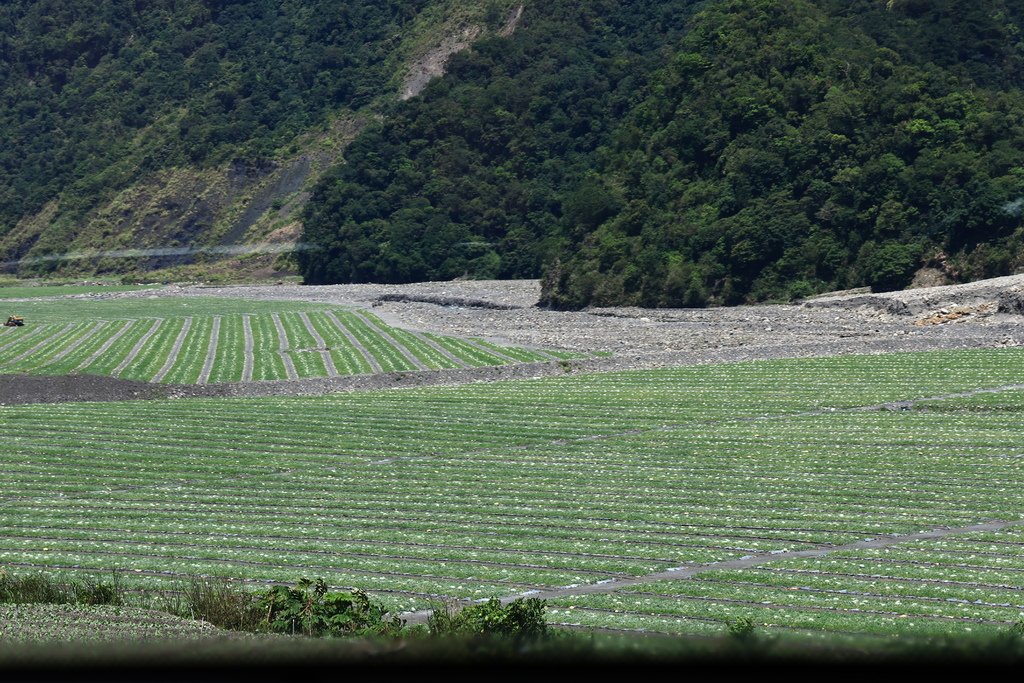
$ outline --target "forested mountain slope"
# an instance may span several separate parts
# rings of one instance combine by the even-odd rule
[[[532,7],[512,38],[484,41],[454,60],[448,75],[356,140],[344,165],[320,186],[307,212],[306,236],[323,248],[300,255],[308,282],[405,281],[436,278],[545,276],[545,303],[564,308],[592,304],[701,305],[793,297],[827,289],[867,285],[882,289],[903,287],[926,265],[948,281],[1003,274],[1021,266],[1021,207],[1024,202],[1024,108],[1020,2],[770,0],[648,3],[555,1]]]
[[[454,34],[470,29],[481,34],[500,29],[516,3],[499,0],[153,0],[11,0],[0,4],[0,251],[0,262],[23,273],[142,270],[168,261],[152,254],[200,249],[212,254],[246,243],[280,239],[294,242],[300,230],[295,220],[311,181],[340,158],[342,148],[370,117],[373,103],[380,98],[396,98],[412,62]],[[68,252],[105,252],[108,256],[66,260]]]
[[[392,109],[382,123],[368,130],[346,151],[346,163],[321,184],[309,206],[305,223],[306,239],[324,248],[299,254],[305,276],[312,283],[363,281],[400,282],[468,277],[537,277],[543,263],[554,255],[563,237],[562,220],[582,179],[595,172],[620,120],[636,105],[650,75],[672,54],[671,46],[680,39],[697,2],[690,0],[594,1],[551,0],[529,5],[518,30],[512,37],[482,40],[453,58],[444,77],[431,84],[421,96]]]
[[[20,274],[141,271],[191,260],[211,262],[237,249],[290,250],[306,282],[403,282],[461,277],[544,277],[542,304],[570,308],[592,305],[701,306],[787,298],[846,287],[900,288],[928,272],[934,284],[1005,274],[1024,267],[1024,3],[1019,0],[669,0],[517,1],[499,0],[136,0],[13,0],[0,5],[0,264]],[[447,58],[446,74],[418,90]]]
[[[656,74],[643,101],[629,113],[592,182],[600,202],[611,206],[596,225],[563,220],[570,242],[546,289],[551,303],[569,306],[610,302],[649,305],[695,305],[798,296],[829,289],[868,285],[881,290],[903,288],[923,265],[958,280],[1003,275],[1023,266],[1021,209],[1024,202],[1024,63],[1019,27],[1024,2],[907,1],[903,2],[836,1],[714,2],[693,26],[668,64]]]

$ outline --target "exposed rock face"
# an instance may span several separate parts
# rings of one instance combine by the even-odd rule
[[[404,101],[420,94],[425,87],[433,78],[443,75],[447,63],[451,56],[469,47],[483,32],[482,27],[472,24],[455,31],[443,39],[440,45],[430,50],[420,58],[414,61],[402,86],[399,98]],[[513,33],[521,20],[524,10],[524,5],[520,4],[512,12],[501,29],[497,32],[499,36],[507,37]]]
[[[925,267],[918,270],[915,274],[908,288],[915,289],[920,288],[949,285],[953,283],[941,269],[933,267]]]
[[[1024,286],[1009,288],[999,293],[997,300],[997,312],[1018,315],[1024,315]]]
[[[482,31],[481,26],[469,25],[457,33],[446,37],[439,46],[429,51],[419,59],[414,62],[404,83],[399,98],[404,101],[419,94],[433,78],[443,74],[445,65],[451,56],[469,47]]]

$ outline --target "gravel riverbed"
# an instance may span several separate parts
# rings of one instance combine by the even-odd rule
[[[961,348],[997,348],[1024,344],[1024,274],[964,284],[873,294],[863,291],[839,293],[794,303],[699,309],[594,308],[574,313],[537,308],[539,281],[459,281],[388,285],[240,285],[236,286],[172,285],[160,289],[90,295],[96,297],[177,297],[208,296],[266,300],[296,300],[370,309],[389,324],[412,330],[467,337],[480,337],[500,343],[603,354],[592,359],[458,370],[409,372],[317,379],[190,386],[143,385],[99,378],[36,378],[0,377],[0,403],[75,400],[106,400],[161,397],[294,395],[561,375],[570,372],[591,372],[664,367],[745,360]]]

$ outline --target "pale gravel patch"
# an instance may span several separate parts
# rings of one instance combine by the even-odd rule
[[[136,320],[129,320],[125,326],[110,338],[98,349],[73,370],[76,371],[86,368],[102,355],[123,336],[134,326]]]
[[[286,331],[277,313],[272,313],[271,317],[275,325],[279,342],[279,347],[278,352],[284,363],[288,380],[294,380],[298,379],[298,375],[292,359],[288,353],[289,345]]]
[[[325,314],[346,338],[364,357],[371,367],[374,374],[379,374],[383,372],[379,363],[373,355],[366,349],[346,326],[330,311],[326,311]]]
[[[244,315],[242,321],[244,340],[244,362],[241,382],[248,382],[252,380],[254,361],[254,340],[251,325],[251,320],[249,315]]]
[[[388,324],[409,331],[435,347],[422,331],[527,348],[611,353],[608,357],[432,371],[383,373],[375,359],[330,311],[324,313],[371,365],[373,375],[363,375],[205,385],[198,395],[196,387],[174,386],[176,395],[235,396],[297,395],[419,386],[448,386],[461,383],[560,376],[568,372],[579,373],[664,368],[710,363],[951,349],[1014,347],[1024,343],[1024,316],[1007,314],[977,315],[943,325],[914,326],[917,316],[926,312],[920,301],[942,301],[946,305],[997,297],[1008,287],[1024,284],[1023,275],[964,285],[873,295],[853,294],[821,298],[802,304],[780,304],[709,309],[643,309],[626,307],[568,312],[551,311],[533,306],[539,294],[539,281],[465,281],[400,285],[345,285],[323,286],[273,285],[223,287],[175,286],[144,292],[146,297],[217,296],[263,300],[296,300],[357,309],[369,309]],[[912,315],[893,315],[887,301],[905,297]],[[106,298],[139,296],[132,292],[101,295]],[[404,301],[379,301],[383,295],[404,297]],[[467,307],[466,302],[484,302],[479,307]],[[455,305],[441,305],[449,296]]]
[[[419,370],[428,370],[429,368],[407,348],[366,316],[356,313],[361,320],[371,329],[399,351],[413,366]]]
[[[306,312],[300,312],[299,316],[309,334],[313,337],[324,363],[328,377],[336,377],[340,375],[334,364],[329,350],[325,341],[317,331],[313,325]]]
[[[162,325],[165,319],[157,318],[154,322],[150,329],[146,332],[134,346],[126,357],[112,372],[112,376],[119,377],[124,370],[138,355],[142,349],[159,329]]]
[[[221,321],[221,316],[213,316],[210,335],[207,346],[207,352],[203,367],[197,381],[197,384],[207,384],[212,370],[218,346],[219,336],[219,332]]]
[[[668,352],[713,350],[828,343],[846,345],[849,340],[884,343],[889,340],[938,340],[953,345],[965,332],[975,338],[987,337],[986,347],[1024,344],[1024,316],[1001,314],[977,315],[948,324],[917,328],[913,323],[936,307],[993,302],[1008,288],[1024,285],[1024,274],[960,285],[866,295],[861,293],[819,298],[802,303],[751,305],[728,308],[686,309],[594,308],[581,311],[553,311],[536,306],[540,292],[539,281],[463,281],[385,285],[265,285],[222,287],[168,287],[161,296],[219,296],[253,298],[263,300],[297,300],[343,307],[369,308],[387,324],[413,332],[426,332],[463,338],[478,337],[493,343],[527,348],[612,353],[619,357],[639,359]],[[389,302],[380,297],[405,298]]]
[[[184,319],[184,323],[172,347],[164,364],[161,368],[153,377],[150,381],[155,383],[159,383],[163,379],[173,366],[179,355],[183,344],[192,324],[193,318],[190,316]]]

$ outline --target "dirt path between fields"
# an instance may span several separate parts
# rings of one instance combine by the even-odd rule
[[[736,559],[674,568],[642,576],[623,578],[611,578],[588,584],[568,586],[552,589],[535,589],[500,598],[501,604],[507,604],[519,598],[535,598],[543,600],[551,600],[577,596],[609,593],[656,581],[683,581],[709,571],[750,569],[773,561],[824,557],[837,552],[891,547],[905,542],[932,539],[939,539],[969,533],[998,531],[1013,526],[1024,526],[1024,520],[1012,521],[1000,521],[996,520],[962,527],[936,529],[908,534],[872,538],[837,546],[821,546],[809,549],[788,551],[773,551],[746,556]],[[430,609],[400,614],[409,625],[425,624],[434,610]],[[481,601],[462,601],[453,604],[457,607],[467,606]]]

